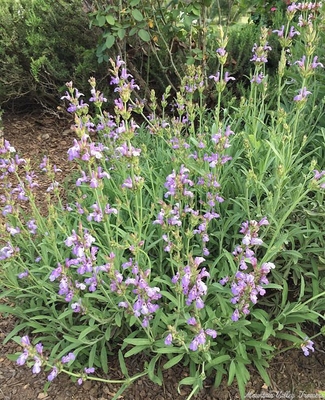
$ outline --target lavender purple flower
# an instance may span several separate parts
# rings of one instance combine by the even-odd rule
[[[309,339],[306,337],[301,345],[301,348],[305,356],[308,356],[310,353],[310,351],[314,352],[314,342]]]
[[[30,271],[27,270],[23,271],[24,272],[18,274],[18,279],[22,279],[27,277],[29,276],[29,272]]]
[[[258,295],[263,296],[266,292],[262,285],[268,284],[268,280],[266,277],[269,273],[275,267],[273,263],[263,263],[259,269],[258,264],[254,249],[256,247],[264,243],[258,236],[258,234],[260,227],[269,224],[265,217],[258,222],[254,220],[244,222],[241,227],[240,232],[244,235],[241,245],[236,247],[233,253],[234,256],[239,265],[239,269],[231,283],[231,291],[233,296],[231,300],[231,304],[236,304],[237,306],[233,313],[231,318],[233,321],[237,321],[241,315],[248,315],[250,312],[250,304],[257,304]],[[226,277],[219,281],[224,286],[230,279]],[[252,272],[248,272],[249,264],[252,268]]]
[[[29,353],[27,349],[24,349],[23,353],[19,356],[16,362],[19,366],[20,366],[24,365],[29,357]]]
[[[139,270],[137,263],[133,263],[131,271],[133,276],[126,279],[125,282],[126,288],[130,285],[134,286],[133,293],[137,295],[137,296],[133,305],[133,314],[137,317],[142,319],[142,326],[146,328],[149,324],[149,322],[152,318],[152,314],[158,311],[159,305],[154,302],[160,299],[162,296],[158,287],[151,287],[147,281],[150,274],[150,270],[143,271]],[[127,304],[121,301],[120,306],[124,308]],[[130,267],[125,267],[130,269],[131,265],[129,263]],[[132,258],[129,262],[133,262]]]
[[[192,191],[188,188],[193,186],[194,182],[189,179],[189,169],[182,165],[180,168],[179,174],[176,174],[175,169],[171,174],[167,176],[166,181],[164,185],[167,190],[164,197],[167,198],[170,196],[176,199],[184,197],[183,196],[192,198],[194,195]]]
[[[37,225],[35,219],[34,219],[27,221],[27,228],[30,234],[35,235],[37,232]]]
[[[319,188],[324,189],[325,189],[325,182],[323,182],[319,183],[318,181],[322,179],[325,175],[325,170],[321,171],[315,170],[313,170],[314,174],[314,180],[318,183],[316,184]]]
[[[65,364],[75,360],[75,356],[71,351],[68,355],[64,356],[63,356],[61,360],[62,364]]]
[[[253,76],[250,81],[252,83],[261,84],[265,78],[265,77],[263,73],[258,73],[258,74]]]
[[[204,346],[207,340],[206,335],[211,336],[209,337],[215,338],[217,337],[217,333],[215,330],[211,329],[205,329],[207,330],[201,329],[198,334],[199,335],[196,335],[190,344],[189,347],[190,350],[195,351],[201,346]]]
[[[37,374],[40,373],[41,369],[42,362],[40,358],[36,356],[34,356],[34,360],[35,362],[32,369],[33,374]]]
[[[19,248],[14,248],[11,243],[7,242],[7,245],[1,248],[0,251],[0,260],[4,260],[12,257],[17,253],[19,252]]]
[[[52,382],[57,376],[59,372],[58,368],[54,366],[47,378],[49,382]]]
[[[207,286],[202,279],[210,276],[205,267],[198,271],[198,266],[206,260],[202,257],[195,257],[194,259],[190,259],[190,264],[186,266],[177,274],[171,279],[174,284],[178,283],[181,287],[183,293],[186,297],[186,305],[189,306],[194,302],[197,309],[202,309],[204,306],[204,300],[201,298],[207,294]]]
[[[264,64],[268,62],[267,56],[269,51],[272,50],[271,46],[269,46],[267,42],[263,45],[258,46],[256,43],[255,43],[252,49],[253,57],[249,60],[258,65]]]
[[[168,346],[172,344],[173,338],[172,334],[170,332],[166,337],[164,342],[166,346],[167,345]]]
[[[305,87],[301,89],[300,88],[299,94],[294,97],[294,101],[298,102],[302,102],[306,100],[308,95],[313,93],[312,92],[308,91],[306,87]]]

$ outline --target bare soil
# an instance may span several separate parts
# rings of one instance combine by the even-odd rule
[[[8,333],[12,330],[16,322],[11,316],[0,314],[0,400],[34,400],[38,399],[73,400],[108,400],[113,398],[119,387],[115,385],[87,381],[81,386],[74,383],[66,376],[61,374],[54,380],[46,394],[43,389],[46,378],[45,374],[33,375],[28,366],[20,367],[8,359],[7,355],[22,351],[20,347],[12,341],[3,345],[3,341]],[[251,379],[247,386],[247,398],[290,399],[306,398],[310,399],[321,398],[317,390],[325,390],[325,342],[323,337],[314,342],[316,351],[306,358],[299,349],[294,349],[281,354],[274,358],[270,365],[268,372],[271,378],[271,385],[267,387],[255,370],[251,368]],[[52,163],[62,170],[61,176],[62,180],[70,173],[73,167],[67,160],[67,149],[71,146],[73,137],[69,129],[71,121],[64,117],[32,114],[26,115],[16,115],[4,114],[4,136],[16,149],[20,156],[31,159],[32,165],[38,165],[45,154],[49,156]],[[178,382],[188,374],[188,370],[180,365],[164,372],[164,385],[160,387],[146,378],[142,378],[135,382],[120,398],[126,400],[185,400],[191,391],[183,386],[179,394],[177,387]],[[240,398],[238,390],[235,384],[228,387],[224,381],[219,388],[213,388],[213,381],[207,378],[204,390],[193,398],[197,400],[227,400]],[[141,356],[128,361],[128,367],[131,375],[140,372],[145,360]],[[110,366],[109,378],[121,379],[117,360],[114,356],[109,362]],[[282,349],[287,344],[279,343],[277,348]],[[44,182],[44,188],[48,184]]]

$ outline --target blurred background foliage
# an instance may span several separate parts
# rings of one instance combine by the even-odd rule
[[[187,65],[201,66],[207,84],[209,75],[217,72],[218,64],[216,51],[221,34],[220,26],[228,39],[227,49],[229,56],[225,67],[236,79],[235,84],[229,86],[230,92],[224,96],[224,105],[232,98],[240,99],[248,85],[251,67],[252,45],[258,41],[261,24],[270,28],[269,42],[272,48],[267,66],[270,85],[276,73],[281,50],[276,34],[272,34],[272,29],[279,29],[284,22],[287,1],[208,0],[22,0],[2,0],[0,6],[0,70],[0,108],[27,110],[34,106],[55,109],[60,103],[60,96],[65,89],[65,83],[72,80],[80,90],[87,91],[89,77],[95,76],[99,87],[107,96],[110,89],[108,60],[119,55],[126,63],[128,69],[141,88],[140,96],[150,102],[150,89],[154,89],[159,97],[164,93],[166,86],[171,85],[173,95],[178,91],[181,80],[186,73]],[[210,82],[210,93],[206,93],[208,106],[213,106],[214,83]]]
[[[90,29],[87,11],[79,0],[2,0],[0,6],[0,71],[0,104],[3,108],[27,110],[32,106],[54,107],[59,103],[60,97],[59,93],[67,81],[74,80],[85,87],[90,75],[104,75],[104,69],[98,65],[96,53],[97,38],[98,34],[95,29]]]

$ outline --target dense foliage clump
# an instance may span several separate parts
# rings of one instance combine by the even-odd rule
[[[76,173],[69,178],[69,188],[63,188],[56,178],[58,168],[45,156],[37,171],[31,171],[29,160],[20,157],[8,140],[4,140],[0,152],[2,217],[0,251],[2,297],[15,306],[0,305],[0,311],[18,316],[19,322],[5,340],[14,339],[22,345],[23,352],[13,357],[20,366],[27,363],[35,374],[46,369],[48,384],[60,373],[66,373],[81,384],[85,379],[104,380],[93,373],[110,370],[110,355],[117,354],[124,379],[113,382],[122,384],[116,398],[136,379],[146,374],[156,384],[162,384],[162,370],[181,363],[189,368],[189,375],[178,383],[192,386],[191,398],[203,385],[206,376],[214,376],[217,387],[226,375],[229,385],[236,379],[242,398],[250,375],[248,365],[254,365],[267,385],[271,383],[267,373],[268,362],[277,352],[277,341],[285,340],[308,356],[314,350],[314,339],[325,332],[323,327],[311,338],[305,332],[306,322],[317,325],[324,321],[325,293],[324,259],[325,237],[323,228],[325,211],[324,102],[318,102],[324,65],[319,47],[323,36],[323,11],[319,3],[301,3],[287,7],[285,24],[271,30],[263,26],[250,51],[250,72],[240,98],[230,102],[225,101],[228,87],[237,83],[228,69],[228,37],[221,28],[215,51],[217,66],[206,75],[205,67],[188,66],[174,98],[169,85],[158,99],[152,91],[149,102],[140,101],[138,94],[139,86],[120,56],[109,60],[114,108],[107,111],[108,98],[97,88],[95,78],[89,78],[91,96],[88,101],[70,80],[62,99],[68,102],[68,111],[74,115],[74,139],[67,156],[76,166]],[[50,182],[45,194],[49,212],[44,216],[37,206],[35,190],[38,186],[38,174],[45,174]],[[144,370],[130,378],[124,359],[141,353],[146,355]],[[280,53],[276,76],[271,80],[266,66],[273,49],[269,39],[271,34],[278,43]],[[215,107],[207,107],[207,97],[213,86]]]
[[[0,67],[1,71],[0,82],[0,103],[5,107],[12,106],[28,108],[31,104],[36,103],[50,107],[59,104],[58,90],[62,87],[62,83],[72,78],[78,83],[80,87],[85,87],[89,76],[95,73],[103,76],[98,66],[95,51],[97,40],[97,35],[95,31],[89,29],[88,15],[79,0],[66,1],[24,0],[3,0],[0,5],[1,20],[0,25],[1,34],[0,39]]]

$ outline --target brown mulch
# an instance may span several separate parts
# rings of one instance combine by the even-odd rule
[[[61,374],[54,380],[46,394],[43,389],[46,378],[45,374],[34,375],[27,366],[20,367],[8,359],[7,355],[21,351],[21,347],[11,341],[3,345],[3,341],[8,333],[12,330],[16,322],[12,317],[0,313],[0,400],[34,400],[38,399],[73,400],[110,400],[118,390],[119,386],[91,381],[87,381],[81,387],[74,383],[66,376]],[[251,380],[247,386],[247,398],[280,398],[284,399],[307,398],[321,398],[316,390],[325,390],[325,357],[324,338],[320,338],[316,343],[317,350],[308,357],[303,356],[302,351],[295,349],[279,355],[272,361],[268,372],[271,378],[271,386],[267,387],[255,371],[251,368]],[[67,160],[67,150],[71,145],[73,136],[69,129],[71,121],[64,117],[60,118],[46,115],[16,115],[4,114],[4,136],[16,149],[20,156],[31,159],[33,165],[38,165],[44,155],[48,155],[53,163],[63,170],[59,179],[64,179],[74,167]],[[164,372],[164,385],[160,387],[146,378],[142,378],[135,382],[120,398],[126,400],[185,400],[191,391],[187,388],[181,387],[181,394],[177,390],[177,383],[189,373],[181,364]],[[239,393],[235,384],[228,388],[225,382],[218,388],[214,389],[211,381],[207,378],[205,386],[201,393],[192,398],[199,400],[207,400],[218,399],[222,400],[239,399]],[[128,363],[129,372],[131,376],[141,371],[142,362],[132,358]],[[120,378],[118,370],[118,360],[114,357],[109,361],[111,377]]]

